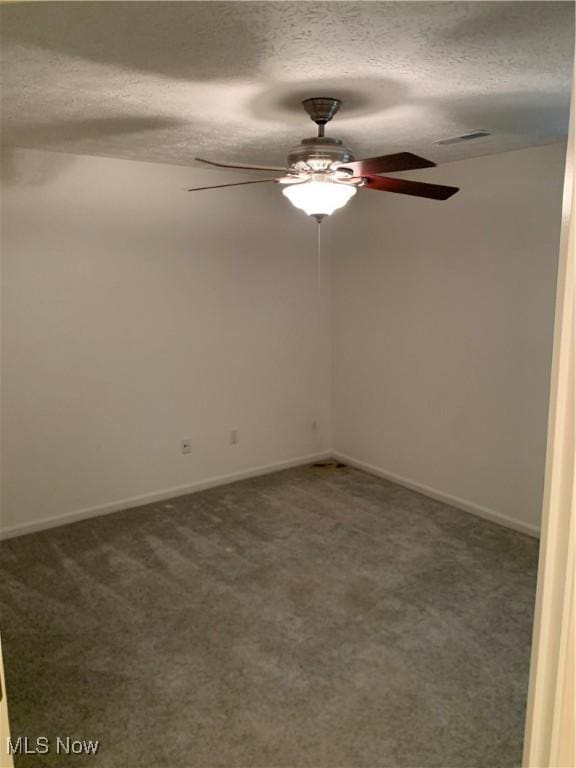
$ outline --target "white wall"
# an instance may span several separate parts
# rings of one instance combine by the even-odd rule
[[[319,357],[316,224],[294,210],[273,184],[190,194],[184,191],[188,186],[244,180],[242,175],[101,158],[19,150],[7,155],[3,168],[2,233],[3,277],[3,371],[2,391],[3,485],[2,529],[19,528],[94,507],[321,452],[328,447],[326,338]],[[192,454],[180,455],[180,440],[192,438]],[[240,445],[228,444],[231,429],[240,429]]]
[[[430,491],[457,498],[462,505],[504,518],[526,531],[538,528],[543,486],[547,414],[565,146],[553,145],[447,164],[404,177],[461,186],[461,192],[446,203],[368,191],[360,193],[333,225],[334,307],[334,446],[337,451]]]
[[[155,494],[335,449],[339,454],[530,531],[537,529],[541,502],[564,147],[551,146],[450,164],[405,176],[461,185],[460,195],[444,203],[365,191],[323,226],[323,299],[330,287],[330,257],[334,258],[332,336],[326,311],[319,330],[315,223],[291,207],[273,184],[194,194],[182,191],[188,186],[245,179],[239,174],[25,150],[9,153],[3,166],[2,530],[22,529],[95,508],[122,506],[123,500]],[[192,438],[192,454],[180,455],[180,440]],[[231,429],[240,429],[240,445],[228,444]]]

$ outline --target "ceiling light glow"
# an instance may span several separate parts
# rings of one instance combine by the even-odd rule
[[[343,207],[356,194],[356,187],[336,182],[328,177],[315,175],[308,181],[298,184],[293,184],[284,188],[283,193],[295,207],[303,210],[306,214],[320,219],[325,216],[330,215],[336,210]]]

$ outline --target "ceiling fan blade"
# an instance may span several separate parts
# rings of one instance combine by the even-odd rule
[[[191,188],[186,191],[200,191],[219,188],[240,186],[243,185],[265,183],[274,182],[278,181],[274,178],[269,179],[262,179],[240,182],[224,184],[216,185],[205,186],[197,188]]]
[[[431,167],[435,167],[435,163],[424,158],[418,156],[409,152],[392,154],[350,162],[338,167],[351,169],[355,176],[403,171]]]
[[[365,177],[365,183],[361,189],[371,189],[415,196],[438,200],[443,200],[447,199],[459,191],[459,188],[447,186],[380,176],[369,176]]]
[[[288,168],[282,167],[256,165],[230,164],[211,161],[199,158],[195,158],[196,161],[212,166],[226,168],[245,170],[277,171],[285,173]]]

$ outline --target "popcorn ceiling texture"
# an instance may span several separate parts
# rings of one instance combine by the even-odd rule
[[[195,154],[217,159],[282,163],[289,149],[315,130],[298,102],[313,95],[340,96],[345,105],[328,132],[347,141],[358,157],[408,149],[442,162],[559,141],[566,135],[574,32],[574,6],[567,2],[85,2],[11,3],[1,8],[3,61],[2,138],[6,145],[188,165],[193,165]],[[436,147],[436,140],[484,128],[494,135],[466,144]]]

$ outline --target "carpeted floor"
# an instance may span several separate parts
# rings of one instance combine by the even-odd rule
[[[537,542],[356,470],[302,467],[4,542],[0,547],[0,595],[4,653],[13,737],[23,735],[101,740],[96,756],[49,755],[16,758],[16,767],[173,768],[506,768],[520,765],[537,555]]]

